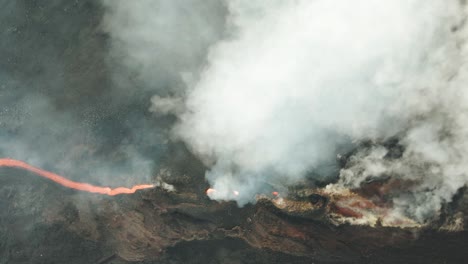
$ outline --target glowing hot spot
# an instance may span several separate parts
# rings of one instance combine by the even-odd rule
[[[206,194],[209,195],[210,195],[216,192],[216,190],[211,188],[210,188],[206,190]]]
[[[103,194],[111,196],[122,194],[130,194],[134,193],[138,190],[146,189],[155,187],[151,184],[136,185],[130,188],[123,187],[119,187],[114,189],[107,187],[96,186],[86,183],[76,182],[54,173],[47,171],[41,169],[28,164],[25,162],[8,158],[4,158],[0,160],[0,167],[14,167],[24,169],[32,172],[38,175],[53,181],[65,187],[77,190],[93,193]]]

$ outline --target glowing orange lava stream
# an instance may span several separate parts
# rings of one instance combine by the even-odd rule
[[[130,188],[123,187],[119,187],[114,189],[107,187],[96,186],[86,183],[76,182],[68,179],[64,177],[48,171],[46,171],[28,164],[25,162],[8,158],[4,158],[0,160],[0,167],[14,167],[24,169],[32,172],[38,175],[53,181],[61,185],[69,188],[87,192],[94,193],[103,194],[111,196],[122,194],[130,194],[134,193],[138,190],[146,189],[155,187],[151,184],[136,185]]]

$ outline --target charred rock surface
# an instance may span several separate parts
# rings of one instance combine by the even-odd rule
[[[461,263],[467,256],[465,249],[468,239],[466,231],[453,232],[439,227],[407,228],[343,224],[335,225],[330,215],[340,213],[331,204],[334,198],[321,194],[309,195],[303,200],[291,200],[283,198],[283,206],[278,205],[278,198],[260,197],[257,203],[240,208],[233,202],[217,202],[208,200],[203,193],[171,192],[160,189],[144,191],[132,196],[120,196],[111,198],[68,192],[61,187],[52,185],[46,181],[38,180],[34,191],[29,183],[18,186],[18,181],[4,174],[3,186],[1,194],[2,218],[2,243],[0,248],[4,263],[96,263],[103,261],[110,263],[231,263],[346,263],[393,263],[398,260],[407,263]],[[456,209],[466,212],[466,203],[460,202]],[[11,170],[12,175],[27,177]],[[30,200],[23,200],[28,195]]]

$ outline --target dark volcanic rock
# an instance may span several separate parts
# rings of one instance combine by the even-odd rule
[[[386,205],[386,188],[400,187],[402,183],[383,178],[366,184],[352,195],[333,195],[321,190],[306,188],[289,197],[259,197],[258,203],[240,208],[233,202],[219,203],[208,199],[204,192],[208,186],[204,179],[205,167],[183,144],[171,142],[163,137],[176,118],[151,116],[148,111],[154,90],[142,89],[131,72],[125,77],[130,87],[123,89],[115,86],[108,59],[109,36],[99,29],[104,10],[99,1],[43,1],[20,0],[0,2],[0,58],[0,155],[9,156],[22,146],[10,146],[13,141],[29,146],[23,152],[34,150],[34,157],[44,157],[46,166],[53,167],[65,159],[63,166],[76,168],[67,176],[81,180],[101,180],[88,176],[105,161],[119,162],[125,159],[119,151],[122,146],[131,146],[154,163],[154,172],[166,167],[170,173],[159,176],[165,181],[175,186],[176,192],[169,192],[160,188],[142,191],[130,196],[105,197],[69,190],[26,172],[0,167],[0,263],[235,263],[464,263],[468,258],[468,235],[466,231],[468,220],[468,192],[461,189],[452,203],[444,207],[441,217],[431,225],[417,228],[382,227],[383,219],[377,219],[374,227],[347,224],[346,219],[363,218],[362,211],[370,212]],[[397,140],[389,140],[385,146],[390,150],[387,159],[399,158],[404,150]],[[45,112],[30,110],[39,97],[48,103]],[[342,156],[338,162],[345,167],[351,154]],[[161,89],[168,84],[162,83],[150,88]],[[24,103],[26,110],[18,108],[20,102]],[[324,188],[326,182],[315,185]],[[125,169],[123,165],[113,170]]]

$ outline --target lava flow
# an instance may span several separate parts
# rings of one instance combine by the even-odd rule
[[[69,188],[92,193],[96,193],[103,194],[111,196],[122,194],[130,194],[134,193],[138,190],[152,188],[155,186],[151,184],[136,185],[130,188],[123,187],[119,187],[114,189],[107,187],[96,186],[86,183],[76,182],[68,179],[64,177],[48,171],[46,171],[28,164],[28,163],[22,161],[6,158],[2,158],[4,159],[0,159],[0,167],[12,167],[21,168],[32,172],[38,175],[53,181],[61,185]]]

